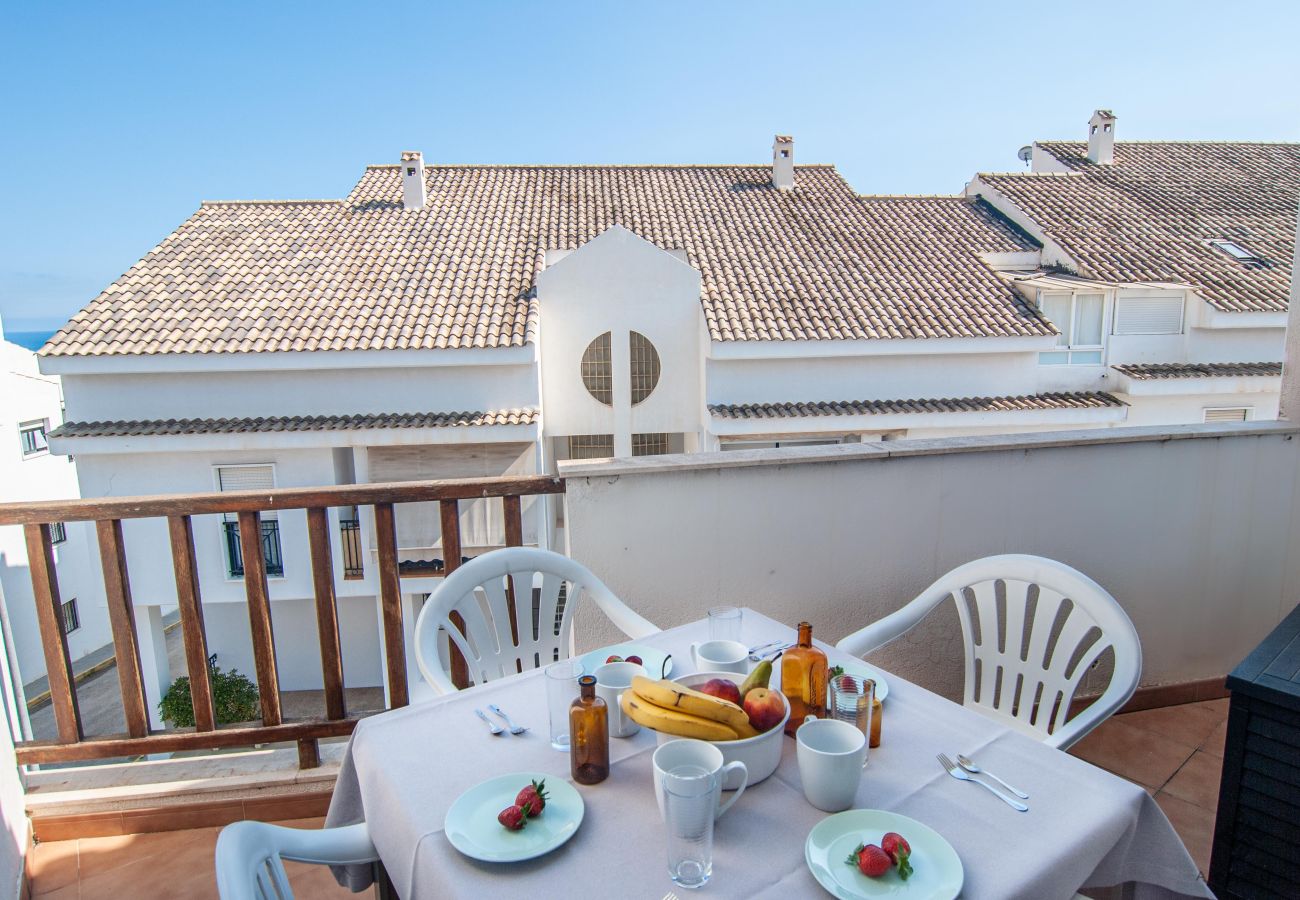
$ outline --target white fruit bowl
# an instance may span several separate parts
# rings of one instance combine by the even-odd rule
[[[769,730],[755,737],[729,741],[710,742],[722,752],[724,764],[739,760],[745,764],[748,775],[747,787],[751,787],[769,777],[777,768],[781,760],[783,746],[784,728],[790,716],[790,707],[787,699],[781,694],[782,701],[785,706],[785,713],[779,723]],[[714,678],[730,680],[740,686],[744,678],[733,673],[702,672],[673,679],[681,684],[695,689]],[[663,744],[680,737],[662,732],[657,732],[658,743]],[[739,787],[739,777],[738,773],[724,785],[724,789],[731,790]]]

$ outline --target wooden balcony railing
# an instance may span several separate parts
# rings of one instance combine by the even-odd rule
[[[318,739],[349,734],[357,722],[346,710],[328,509],[336,507],[373,507],[378,561],[377,576],[390,709],[409,703],[394,506],[403,503],[438,501],[447,573],[460,565],[459,501],[503,497],[506,545],[522,545],[521,496],[564,493],[564,480],[545,476],[506,477],[193,494],[0,504],[0,525],[23,525],[58,739],[20,742],[16,749],[19,764],[39,764],[296,741],[302,768],[319,765]],[[61,615],[60,595],[52,548],[52,525],[68,521],[95,521],[127,733],[85,736]],[[150,729],[122,527],[123,519],[166,518],[195,720],[194,728]],[[192,515],[233,514],[237,530],[261,708],[261,722],[217,726],[213,704],[199,575],[195,557]],[[286,722],[282,715],[268,583],[263,512],[306,510],[325,701],[325,717]],[[463,659],[452,657],[452,679],[459,685],[467,682]]]

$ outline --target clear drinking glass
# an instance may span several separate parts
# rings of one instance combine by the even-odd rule
[[[858,728],[868,739],[868,757],[875,684],[874,681],[850,675],[840,675],[830,680],[830,707],[828,711],[828,717],[847,722]],[[864,767],[868,760],[864,756]]]
[[[578,678],[585,673],[582,664],[574,658],[551,663],[544,669],[546,684],[551,745],[555,749],[568,752],[570,746],[569,715],[570,704],[579,696]]]
[[[711,876],[714,815],[718,803],[719,783],[715,775],[698,766],[679,766],[666,774],[663,781],[666,820],[668,831],[668,866],[671,879],[677,886],[692,889],[704,886]]]
[[[741,641],[742,609],[732,606],[721,606],[708,609],[708,616],[710,640],[720,640]]]

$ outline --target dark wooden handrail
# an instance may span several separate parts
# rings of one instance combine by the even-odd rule
[[[522,545],[521,496],[564,493],[564,480],[548,476],[499,477],[80,500],[0,504],[0,525],[18,524],[24,527],[36,606],[58,736],[56,740],[26,741],[15,746],[19,764],[40,764],[297,740],[300,767],[319,765],[318,739],[349,734],[358,720],[346,711],[329,508],[372,506],[374,513],[378,593],[391,708],[409,703],[395,506],[401,503],[438,502],[445,575],[461,564],[460,501],[502,497],[506,546]],[[51,542],[51,525],[69,521],[95,521],[127,734],[84,736],[66,637],[59,623],[60,595]],[[166,519],[195,721],[194,728],[152,731],[149,726],[121,520],[148,517]],[[237,517],[251,637],[261,705],[261,723],[217,726],[210,679],[200,583],[195,556],[192,516],[229,513]],[[261,513],[305,509],[327,717],[286,722],[282,715]],[[459,687],[468,684],[467,668],[452,642],[451,678]]]
[[[52,501],[41,501],[0,504],[0,525],[48,524],[62,522],[267,511],[430,501],[483,499],[487,498],[562,493],[565,489],[563,480],[553,476],[504,476],[497,478],[476,478],[271,489],[260,491],[240,491]]]

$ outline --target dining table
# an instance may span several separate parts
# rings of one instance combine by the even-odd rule
[[[661,898],[691,894],[669,881],[666,831],[657,806],[651,760],[658,736],[647,728],[628,738],[610,738],[610,776],[592,786],[574,784],[585,804],[585,816],[570,840],[542,857],[514,863],[481,862],[461,854],[444,834],[444,818],[458,795],[491,777],[514,772],[540,772],[552,779],[570,781],[569,753],[553,749],[548,736],[546,684],[541,670],[531,670],[360,720],[344,754],[326,821],[327,828],[365,821],[392,886],[403,900],[494,897]],[[1145,789],[885,671],[889,692],[883,702],[881,745],[870,751],[853,808],[888,810],[914,819],[936,830],[955,849],[964,872],[962,898],[1070,899],[1080,890],[1118,886],[1126,898],[1213,897],[1165,814]],[[808,804],[802,791],[794,739],[782,737],[782,760],[771,777],[750,787],[715,825],[712,879],[695,893],[710,897],[793,898],[827,896],[805,862],[805,843],[811,829],[829,815]],[[1029,812],[1016,811],[979,786],[955,780],[938,765],[937,753],[964,754],[1029,794]],[[708,623],[701,620],[653,634],[637,642],[672,654],[672,676],[692,673],[690,645],[708,639]],[[791,627],[747,607],[743,612],[741,641],[750,646],[795,638]],[[523,735],[492,735],[473,711],[496,703],[529,730]],[[335,868],[340,883],[360,891],[375,877],[373,865]],[[819,641],[831,665],[862,662]]]

